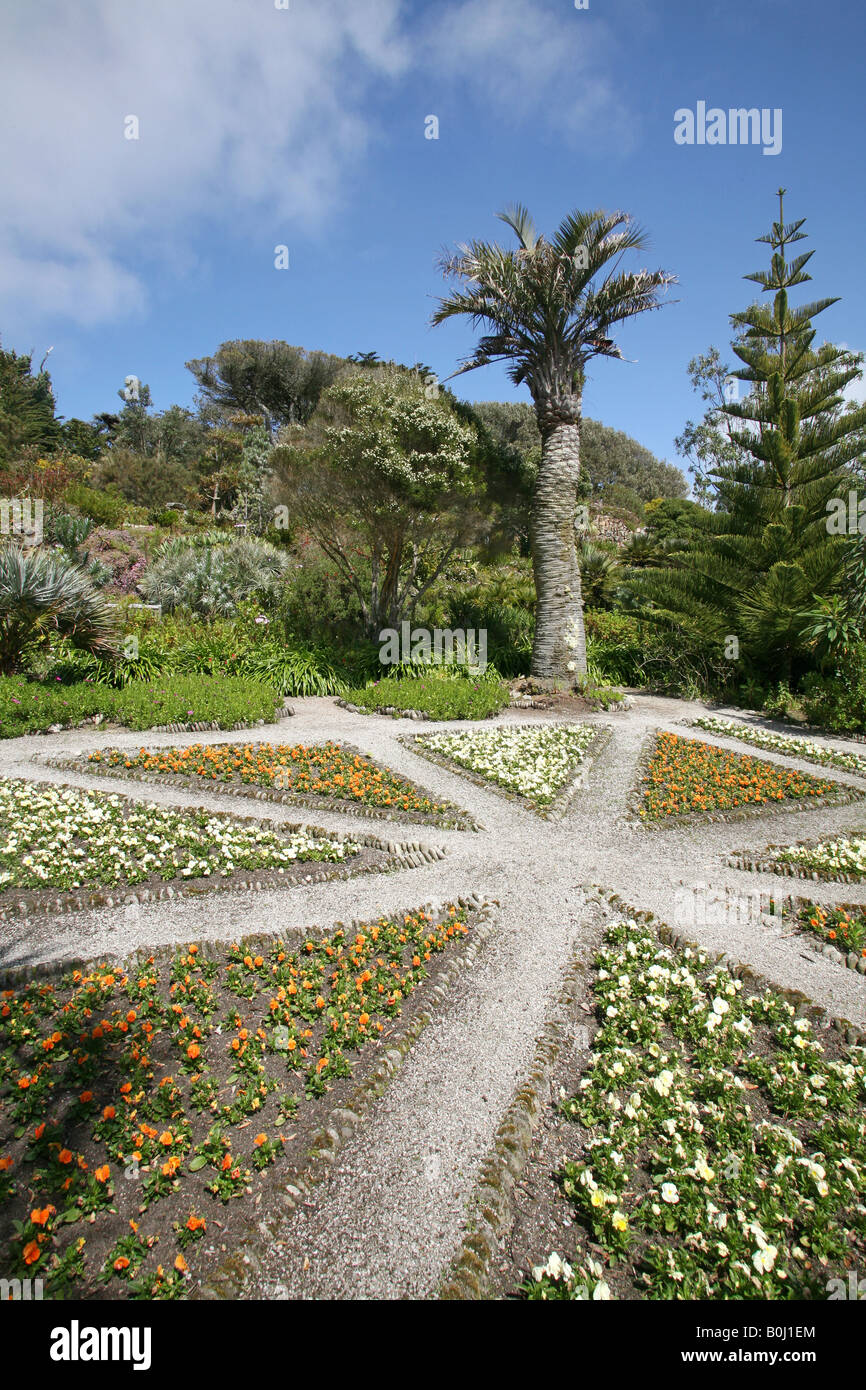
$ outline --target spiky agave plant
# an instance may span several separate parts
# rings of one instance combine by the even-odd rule
[[[67,637],[74,647],[108,659],[117,658],[119,634],[112,610],[87,573],[61,553],[7,544],[0,548],[0,673],[10,675],[19,669],[26,651],[46,644],[54,634]]]

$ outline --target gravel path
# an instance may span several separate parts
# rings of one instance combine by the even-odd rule
[[[631,712],[593,718],[614,724],[614,735],[562,823],[543,822],[518,804],[419,757],[398,742],[399,736],[444,726],[358,716],[324,699],[297,700],[295,717],[257,731],[198,736],[89,731],[5,741],[0,746],[0,773],[125,792],[138,799],[254,814],[258,803],[33,766],[34,755],[108,746],[169,746],[195,742],[310,741],[341,737],[471,813],[483,827],[479,833],[410,826],[266,803],[262,815],[344,831],[355,829],[446,847],[446,859],[421,868],[333,883],[82,913],[3,926],[0,962],[32,961],[70,954],[121,955],[138,946],[278,930],[282,933],[478,892],[501,903],[500,925],[473,969],[462,976],[356,1139],[343,1150],[332,1180],[291,1217],[291,1247],[273,1244],[262,1293],[293,1298],[425,1297],[432,1293],[460,1232],[465,1202],[504,1110],[529,1065],[536,1038],[553,1006],[563,971],[577,947],[589,951],[597,932],[598,908],[585,905],[584,884],[614,889],[627,901],[655,912],[711,949],[723,950],[856,1022],[866,1022],[866,978],[808,951],[802,939],[743,914],[694,915],[680,886],[705,885],[713,892],[802,892],[821,902],[843,898],[866,903],[866,884],[807,883],[729,869],[723,861],[731,851],[866,827],[866,804],[758,815],[746,820],[652,831],[633,824],[625,812],[646,734],[664,727],[819,774],[819,768],[676,726],[682,718],[707,712],[703,705],[638,695]],[[827,776],[866,789],[864,781],[825,769]],[[510,710],[502,723],[540,719]],[[833,739],[833,745],[863,752],[863,746]]]

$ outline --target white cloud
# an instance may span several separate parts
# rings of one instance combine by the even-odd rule
[[[577,12],[567,0],[534,0],[456,0],[435,11],[427,26],[427,45],[433,61],[442,73],[468,86],[480,100],[507,120],[532,120],[565,136],[571,145],[597,153],[612,149],[626,154],[636,142],[635,125],[612,72],[615,41],[609,25],[591,10]]]
[[[320,228],[348,201],[377,134],[374,104],[378,88],[405,82],[411,97],[422,76],[426,93],[444,89],[478,96],[505,120],[537,120],[578,147],[624,149],[635,137],[610,78],[612,39],[603,21],[553,0],[459,0],[422,8],[400,0],[290,0],[289,10],[276,10],[272,0],[154,0],[137,7],[114,0],[79,0],[78,4],[6,5],[0,19],[0,295],[5,325],[61,315],[85,326],[146,313],[155,268],[179,278],[209,260],[210,246],[233,236],[272,258],[274,245]],[[140,139],[124,139],[124,119],[133,114],[140,122]]]
[[[22,7],[0,21],[0,123],[5,133],[0,159],[0,292],[5,302],[67,314],[83,323],[139,312],[147,302],[141,259],[190,256],[177,232],[194,217],[244,235],[260,235],[264,248],[320,223],[337,204],[342,179],[363,153],[372,129],[364,104],[373,81],[397,77],[410,61],[408,47],[397,31],[400,0],[335,0],[327,5],[291,0],[290,10],[277,10],[270,0],[150,0],[144,8],[121,5],[115,0],[85,0],[84,5]],[[139,118],[140,140],[124,139],[124,117]]]

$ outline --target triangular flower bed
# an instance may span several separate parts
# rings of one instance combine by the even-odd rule
[[[382,840],[367,834],[345,836],[308,826],[182,807],[172,808],[90,789],[12,779],[0,781],[0,921],[45,912],[59,912],[201,894],[214,891],[252,891],[346,878],[358,874],[410,867],[425,859],[441,857],[441,852]]]
[[[639,778],[632,800],[632,810],[642,823],[653,826],[696,820],[735,820],[762,811],[785,811],[840,804],[861,798],[865,794],[856,788],[676,734],[660,731],[652,740],[642,758]]]
[[[782,845],[769,845],[761,852],[746,850],[734,853],[728,861],[732,867],[793,877],[851,883],[866,881],[866,829],[816,841]]]
[[[49,765],[162,785],[181,786],[233,796],[341,811],[349,810],[356,815],[438,825],[449,828],[476,829],[475,823],[459,807],[434,797],[416,784],[382,766],[349,744],[329,741],[320,745],[251,743],[196,744],[183,747],[104,749],[67,758],[46,758]]]
[[[539,814],[549,818],[563,814],[575,793],[583,783],[589,768],[611,736],[611,725],[574,724],[509,725],[486,729],[446,731],[420,735],[404,742],[416,752],[467,777],[477,784],[494,789],[521,801]]]

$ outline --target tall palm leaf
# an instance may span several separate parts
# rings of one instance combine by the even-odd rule
[[[464,243],[440,262],[445,276],[462,284],[441,300],[431,320],[434,325],[461,314],[487,330],[453,376],[499,361],[507,361],[509,378],[517,385],[526,385],[532,396],[542,438],[542,454],[531,515],[531,539],[537,602],[532,671],[535,676],[554,677],[587,671],[580,574],[574,538],[580,458],[581,403],[587,362],[595,356],[622,358],[609,332],[617,324],[660,305],[660,295],[676,278],[663,271],[620,271],[623,253],[646,248],[646,234],[623,212],[586,211],[569,213],[550,240],[538,233],[526,208],[519,204],[496,215],[517,235],[518,247],[514,251],[486,242]]]

